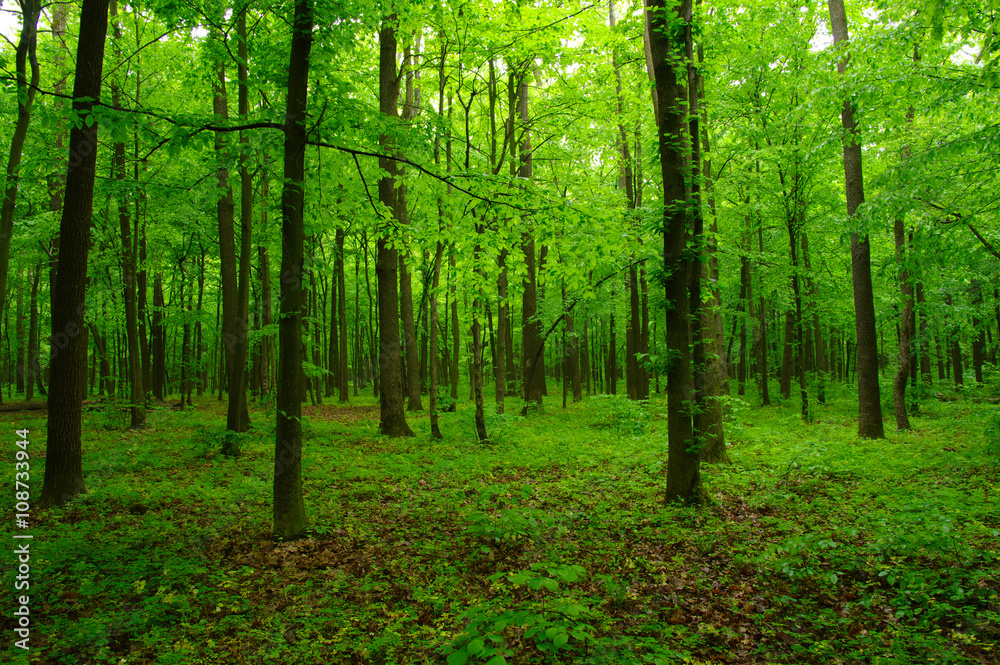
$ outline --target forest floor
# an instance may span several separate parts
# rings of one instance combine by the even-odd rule
[[[274,410],[252,408],[253,432],[236,439],[241,455],[224,456],[223,404],[206,396],[191,410],[152,409],[147,431],[126,431],[124,410],[112,404],[85,412],[84,471],[89,492],[65,508],[31,513],[30,652],[14,647],[12,611],[3,611],[1,661],[41,663],[591,663],[1000,663],[1000,437],[983,435],[988,424],[1000,433],[1000,408],[968,399],[924,401],[910,431],[897,434],[888,416],[886,441],[857,440],[856,399],[847,388],[832,387],[809,425],[800,420],[797,403],[761,408],[736,398],[728,402],[727,433],[731,465],[702,469],[711,504],[700,508],[664,506],[666,403],[659,394],[645,407],[618,397],[593,396],[563,411],[553,390],[545,413],[529,418],[497,416],[490,418],[491,446],[474,444],[471,405],[442,416],[443,441],[430,440],[427,413],[409,416],[417,437],[394,441],[377,436],[377,405],[368,395],[341,406],[306,407],[303,475],[312,536],[284,544],[270,540]],[[7,439],[0,508],[14,513],[14,430],[30,429],[31,497],[40,495],[45,435],[44,411],[0,413]],[[4,607],[12,608],[16,556],[2,556]]]

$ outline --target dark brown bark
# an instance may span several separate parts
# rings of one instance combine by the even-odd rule
[[[46,447],[46,465],[40,502],[42,508],[61,505],[86,490],[82,472],[81,420],[81,397],[85,380],[83,372],[86,354],[84,320],[87,268],[96,166],[98,123],[88,126],[84,124],[71,128],[64,206],[60,224],[61,251],[58,258],[56,283],[53,298],[51,352],[51,380],[49,393],[48,432]],[[108,11],[108,0],[84,0],[82,5],[73,97],[73,111],[82,116],[89,116],[95,100],[99,99]]]
[[[523,281],[522,304],[522,394],[525,404],[522,410],[522,415],[542,410],[545,389],[544,344],[541,336],[542,324],[538,316],[537,272],[542,259],[537,258],[534,237],[528,232],[522,244],[522,253],[525,261],[526,273]],[[522,139],[518,156],[519,162],[518,177],[530,180],[533,174],[532,146],[529,128],[527,65],[524,65],[517,89],[517,105],[518,115],[523,127]]]
[[[859,392],[859,437],[864,438],[884,438],[878,375],[879,368],[869,240],[867,236],[855,232],[851,239],[852,279],[854,294],[857,353],[857,372]],[[854,115],[852,99],[844,99],[841,116],[844,135],[843,157],[846,183],[845,188],[848,217],[853,219],[858,208],[864,201],[864,194],[861,145]],[[844,51],[849,40],[844,0],[828,0],[834,42]],[[843,77],[848,63],[846,54],[838,62],[838,71]]]
[[[312,41],[312,6],[310,0],[296,0],[293,22],[288,75],[288,86],[284,132],[284,183],[282,193],[282,257],[277,400],[273,494],[273,534],[276,538],[293,539],[301,536],[306,529],[307,521],[302,490],[301,464],[302,450],[301,407],[302,320],[303,290],[304,198],[307,93],[309,58]]]
[[[248,355],[250,268],[252,245],[253,208],[252,204],[253,186],[249,168],[250,141],[248,132],[241,131],[239,137],[240,149],[240,183],[241,199],[240,220],[241,232],[240,253],[238,261],[233,335],[231,350],[232,362],[229,374],[229,395],[227,413],[227,429],[238,432],[248,431],[250,424],[249,414],[246,400],[248,379],[245,367]],[[247,4],[239,10],[237,18],[238,112],[241,122],[247,122],[249,114],[248,61],[246,20]]]
[[[404,410],[404,391],[399,330],[399,293],[398,274],[399,258],[390,236],[400,221],[401,212],[396,184],[397,162],[381,156],[379,165],[387,173],[379,180],[379,196],[381,203],[393,214],[393,220],[377,239],[376,273],[378,286],[380,404],[381,408],[380,430],[383,435],[393,437],[412,436],[413,432],[406,421]],[[379,34],[380,53],[379,66],[380,112],[390,120],[397,118],[397,102],[399,93],[397,67],[397,44],[394,25],[396,18],[392,16],[384,19]],[[391,154],[394,150],[391,135],[383,134],[381,138],[382,149]]]
[[[668,457],[665,499],[669,502],[677,500],[692,502],[700,501],[702,492],[699,461],[690,407],[694,392],[690,351],[687,252],[687,228],[683,123],[684,115],[678,102],[680,88],[675,68],[680,69],[684,58],[684,45],[691,37],[691,6],[689,0],[682,0],[671,19],[677,18],[683,27],[678,31],[668,26],[668,10],[663,0],[646,0],[646,9],[651,60],[659,102],[656,106],[659,152],[663,185],[664,217],[664,252],[667,346],[670,355],[667,373],[668,425]],[[682,33],[684,43],[672,43],[667,36]]]

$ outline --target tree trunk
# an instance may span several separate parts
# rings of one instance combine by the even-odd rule
[[[666,501],[699,502],[702,495],[699,458],[695,444],[693,424],[689,406],[694,396],[694,382],[692,373],[688,316],[689,312],[686,227],[687,222],[683,122],[684,115],[679,103],[680,90],[675,69],[682,66],[686,42],[691,38],[691,0],[682,0],[670,17],[664,0],[646,0],[650,52],[658,99],[656,114],[659,137],[658,143],[663,185],[664,217],[664,278],[665,296],[668,306],[666,315],[667,345],[670,361],[667,374],[668,426],[668,452]],[[681,21],[684,43],[671,43],[667,36],[676,33],[668,24],[668,18]]]
[[[878,375],[879,368],[869,240],[855,232],[851,240],[852,279],[854,295],[857,348],[857,372],[859,391],[859,437],[864,438],[884,438]],[[851,98],[845,98],[842,110],[842,123],[844,131],[843,150],[848,217],[854,219],[857,208],[864,202],[864,195],[861,146]],[[844,0],[828,0],[834,42],[844,51],[849,40]],[[837,63],[839,73],[844,77],[848,62],[846,53]]]
[[[785,325],[783,345],[782,364],[780,382],[779,388],[782,398],[786,400],[790,399],[791,389],[791,383],[795,360],[793,339],[794,331],[794,314],[792,310],[788,310],[785,315]]]
[[[40,0],[20,0],[22,12],[22,25],[15,55],[15,65],[17,84],[18,114],[10,146],[2,205],[0,209],[0,301],[6,297],[11,242],[22,152],[30,122],[31,110],[39,79],[39,67],[36,55],[37,35],[37,23],[41,7]],[[2,403],[2,392],[0,392],[0,403]]]
[[[75,496],[86,491],[82,470],[81,421],[82,416],[81,399],[86,379],[83,374],[86,352],[84,322],[88,250],[96,169],[98,123],[89,126],[82,124],[71,129],[65,198],[60,225],[61,250],[59,254],[52,315],[51,360],[46,465],[40,502],[42,508],[62,505]],[[73,97],[74,112],[81,116],[88,116],[100,94],[109,0],[84,0],[82,5]]]
[[[395,161],[381,156],[380,165],[387,175],[379,180],[379,200],[390,210],[396,223],[389,226],[377,240],[376,270],[378,289],[380,403],[381,409],[380,432],[391,437],[413,436],[413,432],[406,421],[403,405],[404,395],[399,329],[398,251],[393,247],[390,235],[402,218],[396,183],[397,168]],[[380,110],[382,115],[392,119],[397,117],[398,82],[396,54],[395,15],[384,19],[379,35],[380,50],[379,69]],[[383,150],[390,154],[394,152],[392,137],[384,133],[380,141]]]
[[[38,302],[37,298],[41,266],[39,262],[32,271],[32,283],[29,308],[28,353],[25,400],[29,402],[33,400],[36,377],[39,377],[39,384],[40,392],[45,395],[44,387],[40,380],[38,353]]]
[[[429,398],[431,437],[438,440],[443,439],[439,424],[439,416],[437,407],[438,373],[438,308],[437,296],[440,280],[440,271],[444,247],[441,241],[437,241],[436,246],[432,277],[432,283],[429,302],[430,333],[429,348],[430,361],[429,366],[430,381],[429,390]]]
[[[306,112],[309,58],[312,41],[312,6],[310,0],[296,0],[291,41],[284,137],[284,182],[282,194],[282,270],[279,327],[279,348],[273,496],[273,536],[286,540],[300,537],[306,529],[307,522],[302,491],[301,462],[302,448],[300,375],[301,371],[303,286],[304,198],[306,132]]]
[[[337,284],[336,295],[338,311],[337,322],[339,326],[339,333],[337,337],[340,346],[338,355],[339,365],[337,376],[340,403],[348,403],[349,399],[348,370],[348,342],[346,308],[346,282],[344,260],[345,232],[343,228],[337,228],[335,239],[337,256],[334,268],[334,278]]]
[[[122,258],[122,275],[128,357],[128,380],[130,387],[130,429],[140,429],[145,427],[145,403],[139,347],[135,281],[136,259],[132,239],[132,224],[129,205],[124,196],[118,198],[118,209]],[[113,155],[115,175],[118,182],[125,182],[125,143],[116,141],[113,146]],[[117,0],[111,0],[109,13],[112,18],[114,36],[117,41],[122,37],[121,25],[118,16]],[[121,106],[120,89],[116,78],[111,78],[112,102],[114,106]],[[121,48],[116,46],[115,55],[117,61],[122,62]]]
[[[248,163],[250,148],[249,133],[241,131],[239,137],[241,148],[240,166],[241,208],[240,215],[241,239],[237,278],[233,333],[235,337],[232,341],[232,362],[229,380],[229,395],[227,413],[227,429],[237,432],[246,432],[249,428],[250,422],[246,398],[247,382],[246,364],[248,353],[250,270],[252,245],[253,209],[252,203],[253,185]],[[238,112],[241,122],[249,122],[248,60],[246,19],[247,5],[243,5],[237,16],[238,64]],[[230,226],[232,226],[231,190],[227,189],[230,200]],[[226,93],[223,86],[223,100]]]

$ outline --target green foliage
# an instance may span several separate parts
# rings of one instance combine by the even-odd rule
[[[492,547],[506,548],[520,544],[524,541],[539,541],[547,531],[561,529],[558,520],[544,511],[532,508],[524,504],[531,498],[533,491],[528,485],[517,489],[497,485],[488,487],[482,490],[477,501],[477,510],[469,512],[465,518],[468,523],[465,532],[484,545],[479,550],[484,553],[490,552]],[[497,506],[504,498],[511,508],[498,508]]]
[[[533,641],[533,646],[548,661],[555,662],[563,652],[577,651],[593,641],[593,626],[584,621],[593,614],[586,606],[558,597],[554,602],[527,603],[515,609],[504,608],[496,601],[471,608],[459,616],[467,622],[465,629],[444,649],[449,665],[460,665],[469,661],[502,664],[511,653],[503,648],[507,641],[505,636],[516,632],[524,639]],[[535,592],[558,592],[561,584],[572,584],[585,578],[585,569],[578,565],[535,563],[527,570],[490,575],[489,579],[503,592],[508,584],[515,587],[524,586]]]
[[[593,409],[593,419],[591,423],[593,427],[612,430],[616,434],[622,436],[639,437],[648,433],[649,425],[648,402],[633,400],[624,395],[612,395],[602,394],[588,398],[588,402]]]
[[[469,663],[574,662],[610,665],[740,662],[863,662],[875,656],[900,662],[991,662],[999,616],[995,456],[979,440],[997,407],[969,401],[928,401],[916,429],[876,442],[856,440],[856,407],[847,390],[834,385],[814,424],[802,425],[796,404],[758,409],[732,398],[728,431],[732,464],[705,469],[704,482],[713,504],[700,509],[663,507],[662,439],[658,432],[632,437],[593,427],[595,400],[507,422],[509,446],[480,447],[448,422],[469,417],[473,406],[463,400],[457,414],[442,414],[445,441],[431,441],[426,428],[411,439],[372,437],[375,401],[366,396],[346,408],[333,405],[313,409],[304,475],[313,533],[304,540],[276,544],[267,537],[274,443],[259,406],[251,405],[255,429],[244,437],[238,459],[218,454],[224,405],[209,399],[190,410],[153,409],[143,433],[89,425],[84,471],[90,493],[48,514],[34,529],[32,561],[38,563],[34,600],[50,609],[37,614],[32,647],[43,662],[224,664],[230,662],[417,662],[427,658]],[[34,438],[44,437],[45,419],[3,412],[0,419],[29,427]],[[661,427],[664,397],[655,394],[648,408],[651,428]]]
[[[218,429],[201,428],[193,438],[193,443],[200,457],[211,459],[218,454],[228,457],[238,457],[249,439],[249,435],[245,433],[235,432],[226,428]]]

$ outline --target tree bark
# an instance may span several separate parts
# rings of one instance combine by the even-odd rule
[[[702,497],[699,456],[697,450],[690,406],[695,394],[690,349],[687,253],[687,192],[685,186],[685,166],[683,126],[684,117],[678,99],[681,93],[675,68],[682,67],[686,42],[690,39],[691,23],[691,0],[682,0],[671,17],[664,0],[645,0],[648,23],[648,39],[658,99],[656,110],[659,152],[663,185],[664,217],[664,282],[667,307],[666,319],[668,358],[667,381],[668,421],[668,452],[666,501],[699,502]],[[668,24],[668,19],[677,19],[683,26],[684,43],[673,43],[667,38],[676,32]]]
[[[404,410],[404,392],[399,331],[398,251],[392,245],[391,233],[400,221],[400,209],[396,180],[397,170],[396,161],[381,156],[379,165],[387,174],[379,180],[379,199],[392,214],[394,221],[379,235],[377,243],[376,273],[378,285],[380,403],[381,409],[380,430],[383,435],[393,437],[412,436],[413,432],[406,421]],[[397,69],[397,44],[394,26],[395,15],[384,18],[379,35],[380,52],[379,67],[380,112],[391,120],[397,117],[397,103],[399,91]],[[394,153],[393,140],[387,133],[381,136],[382,149],[388,154]]]
[[[86,355],[84,321],[87,267],[96,165],[98,123],[89,126],[83,124],[71,128],[65,198],[60,225],[61,248],[57,265],[56,287],[53,299],[51,349],[50,353],[52,378],[49,393],[48,434],[46,446],[46,465],[40,502],[42,508],[61,505],[86,490],[82,472],[81,422],[82,415],[81,398],[85,381],[83,370]],[[109,0],[84,0],[82,4],[72,108],[79,115],[87,118],[100,94]]]
[[[247,391],[247,379],[246,364],[248,353],[250,270],[252,247],[253,205],[252,206],[253,186],[249,168],[250,141],[248,132],[239,132],[240,153],[240,177],[241,205],[240,216],[241,234],[240,253],[237,266],[236,307],[231,349],[232,361],[229,380],[229,395],[227,413],[227,429],[237,432],[244,432],[249,429],[250,421],[246,399]],[[248,5],[244,4],[240,9],[237,16],[238,112],[241,122],[247,122],[249,117],[248,56],[246,18]],[[230,207],[230,226],[232,226],[232,208]]]
[[[273,492],[273,534],[276,538],[293,539],[303,535],[307,524],[302,488],[301,466],[302,446],[301,413],[302,313],[303,297],[304,191],[305,169],[307,88],[313,22],[311,0],[296,0],[293,22],[288,75],[288,87],[284,133],[284,183],[282,193],[282,268],[279,328],[279,356]]]
[[[851,255],[857,343],[857,372],[859,391],[859,437],[864,438],[884,438],[878,375],[879,368],[869,240],[866,234],[854,232],[851,241]],[[864,201],[862,154],[852,101],[849,97],[844,100],[841,117],[844,133],[843,157],[845,174],[845,186],[848,217],[854,218],[857,209]],[[844,50],[849,39],[844,0],[828,0],[834,42]],[[848,62],[846,54],[837,62],[838,72],[844,76]]]

